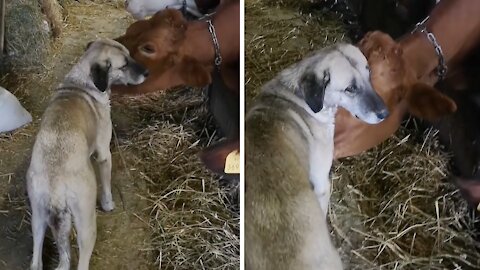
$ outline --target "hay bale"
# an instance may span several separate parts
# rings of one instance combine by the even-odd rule
[[[6,54],[0,60],[0,73],[7,72],[12,69],[19,70],[39,68],[44,60],[49,44],[48,33],[45,29],[43,18],[44,18],[37,0],[17,0],[15,1],[7,1],[5,22],[6,26],[5,36]]]

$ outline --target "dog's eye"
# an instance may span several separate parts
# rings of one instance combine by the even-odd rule
[[[128,65],[128,61],[127,61],[123,64],[125,65],[123,65],[119,68],[122,70],[126,69]]]
[[[365,67],[368,72],[370,72],[370,69],[368,65]]]
[[[350,86],[346,88],[345,91],[345,92],[350,93],[355,93],[356,92],[356,88],[352,86]]]

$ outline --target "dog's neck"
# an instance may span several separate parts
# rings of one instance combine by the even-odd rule
[[[76,88],[80,89],[85,90],[86,93],[92,97],[98,102],[105,105],[110,105],[110,85],[107,90],[103,92],[99,91],[93,82],[90,73],[90,65],[88,60],[81,59],[71,70],[65,77],[64,81],[59,85],[58,89],[67,88]]]
[[[264,85],[260,98],[264,99],[249,111],[252,113],[256,110],[275,108],[275,112],[293,120],[297,127],[295,131],[308,139],[308,149],[314,149],[321,148],[322,153],[327,154],[327,159],[333,158],[333,146],[335,125],[334,127],[336,107],[324,107],[319,113],[314,113],[302,98],[301,98],[294,93],[295,89],[286,85],[278,78],[277,78]],[[332,148],[324,148],[331,145]]]

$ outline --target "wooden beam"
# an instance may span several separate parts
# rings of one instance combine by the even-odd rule
[[[0,55],[3,55],[4,51],[5,37],[5,15],[6,9],[5,4],[6,6],[5,0],[0,0]]]

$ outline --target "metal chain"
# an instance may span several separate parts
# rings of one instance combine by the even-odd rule
[[[448,69],[446,63],[441,46],[440,46],[435,37],[433,33],[429,32],[426,28],[425,23],[429,18],[429,16],[427,16],[424,20],[416,24],[415,28],[413,29],[411,33],[413,33],[416,31],[423,33],[425,33],[429,41],[434,47],[436,53],[439,59],[439,63],[436,69],[439,80],[443,80],[446,74]]]
[[[206,21],[208,25],[208,29],[210,33],[211,34],[215,52],[215,58],[214,62],[217,68],[220,67],[220,66],[222,62],[222,58],[220,52],[220,48],[218,40],[216,35],[215,28],[211,20],[212,19],[207,19]]]
[[[188,0],[183,0],[182,7],[182,9],[181,10],[183,15],[186,16],[187,14],[187,3],[186,1]]]

